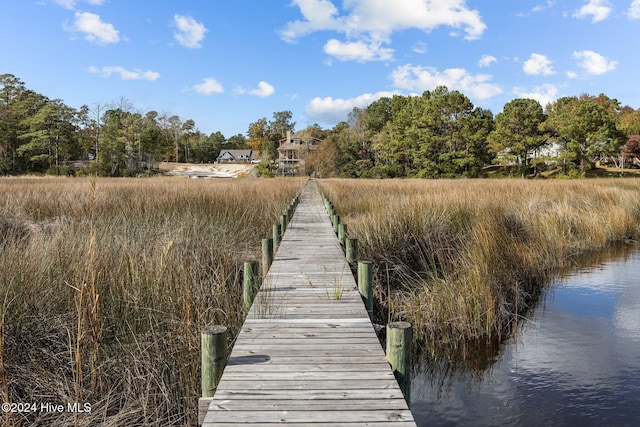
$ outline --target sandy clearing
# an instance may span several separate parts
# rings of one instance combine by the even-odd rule
[[[167,175],[178,176],[183,176],[193,178],[235,178],[250,175],[255,165],[246,163],[238,164],[227,163],[207,164],[178,163],[170,162],[163,162],[159,164],[159,169]]]

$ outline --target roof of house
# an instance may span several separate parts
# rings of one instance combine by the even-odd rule
[[[247,149],[231,149],[229,150],[223,150],[221,153],[227,152],[228,153],[235,156],[244,155],[251,155],[252,151],[253,150]]]
[[[243,159],[248,159],[250,160],[258,158],[260,154],[259,152],[248,149],[231,149],[227,150],[222,150],[219,155],[218,159],[224,158]]]

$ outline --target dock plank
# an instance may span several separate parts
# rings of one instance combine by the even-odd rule
[[[241,425],[255,427],[276,425],[328,427],[345,426],[416,426],[413,418],[390,368],[362,301],[350,269],[333,230],[313,179],[303,191],[300,202],[277,250],[271,267],[257,295],[238,336],[215,395],[208,407],[203,425],[209,427]]]

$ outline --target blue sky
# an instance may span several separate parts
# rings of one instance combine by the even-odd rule
[[[0,0],[0,73],[12,73],[24,81],[27,87],[76,108],[125,99],[142,112],[154,110],[194,120],[203,133],[221,131],[227,138],[238,133],[245,134],[250,123],[277,111],[291,110],[298,130],[315,123],[328,128],[345,119],[352,107],[364,107],[381,96],[418,94],[442,84],[466,94],[475,104],[499,114],[506,102],[519,97],[532,97],[543,104],[563,96],[604,93],[634,108],[640,108],[640,57],[636,43],[640,42],[640,0],[334,0]]]

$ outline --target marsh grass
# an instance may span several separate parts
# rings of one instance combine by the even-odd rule
[[[571,264],[581,254],[600,250],[617,242],[634,242],[640,237],[640,181],[611,179],[574,181],[476,180],[442,180],[434,181],[412,180],[320,180],[321,190],[334,204],[343,221],[347,224],[350,236],[359,239],[360,258],[373,261],[377,267],[375,274],[375,296],[387,313],[377,312],[378,319],[390,318],[411,321],[416,327],[416,337],[428,342],[457,348],[469,340],[484,339],[490,341],[510,333],[522,317],[534,304],[545,283],[559,269]]]
[[[241,273],[244,260],[259,258],[261,238],[270,235],[272,225],[304,183],[300,180],[286,179],[262,180],[247,179],[228,181],[169,179],[9,179],[0,180],[0,373],[2,400],[12,402],[91,403],[91,414],[46,414],[4,415],[4,425],[195,425],[200,387],[200,331],[204,325],[222,324],[230,328],[230,337],[235,336],[243,320]]]
[[[340,301],[346,296],[350,295],[352,290],[351,288],[346,288],[344,285],[343,278],[341,277],[335,279],[326,287],[325,291],[327,299],[331,300]]]

